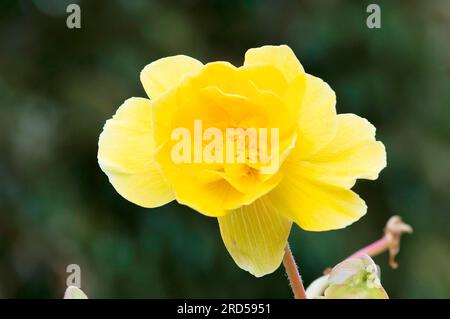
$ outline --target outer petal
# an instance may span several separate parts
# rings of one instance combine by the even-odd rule
[[[284,255],[284,250],[291,228],[292,222],[288,219],[279,214],[277,208],[273,205],[268,197],[264,197],[257,200],[250,205],[231,211],[227,215],[218,218],[221,234],[226,247],[238,266],[254,275],[258,277],[271,273],[279,267]]]
[[[365,214],[367,208],[363,200],[356,194],[350,190],[312,180],[304,172],[301,166],[286,162],[285,165],[285,177],[279,185],[267,195],[271,198],[272,202],[276,204],[280,212],[286,215],[299,225],[303,229],[311,231],[323,231],[342,228],[356,221]]]
[[[147,99],[139,98],[130,98],[121,105],[112,119],[107,121],[101,134],[99,140],[98,160],[101,167],[118,193],[131,202],[144,207],[155,207],[160,206],[174,199],[171,188],[164,179],[154,158],[154,146],[152,128],[151,102]]]
[[[338,125],[336,134],[330,143],[317,153],[303,161],[298,162],[299,168],[312,179],[339,186],[350,188],[355,184],[357,178],[361,178],[373,180],[378,178],[378,174],[386,165],[386,154],[384,144],[375,140],[375,127],[366,120],[353,114],[340,114],[337,121]]]
[[[172,87],[180,83],[184,76],[197,73],[203,67],[202,63],[195,59],[184,55],[178,55],[160,59],[147,65],[141,72],[140,77],[144,88],[147,94],[150,98],[154,99],[168,90]]]
[[[333,90],[323,81],[319,78],[307,74],[306,79],[306,90],[300,110],[298,125],[299,137],[293,156],[301,159],[310,156],[328,144],[334,136],[336,132],[337,119],[335,106],[336,102],[336,96]]]
[[[250,65],[266,64],[274,66],[282,72],[288,82],[290,82],[300,75],[304,74],[304,70],[302,66],[292,50],[286,45],[281,45],[279,46],[262,46],[264,47],[250,49],[246,52],[244,64],[245,66]]]

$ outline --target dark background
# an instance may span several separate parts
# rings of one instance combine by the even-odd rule
[[[356,250],[380,237],[386,220],[397,213],[415,228],[414,235],[404,237],[397,271],[388,267],[386,254],[374,259],[382,267],[382,283],[392,298],[450,298],[449,212],[450,205],[450,1],[234,1],[148,1],[138,0],[80,1],[82,29],[69,30],[66,26],[66,5],[76,0],[0,1],[0,297],[63,297],[67,264],[78,263],[82,270],[82,288],[91,297],[181,297],[292,297],[282,268],[259,280],[239,269],[228,254],[221,240],[216,220],[205,217],[175,203],[153,210],[137,207],[117,194],[97,165],[97,142],[104,123],[124,100],[132,96],[146,96],[139,81],[139,73],[145,65],[158,58],[176,54],[187,54],[203,61],[228,60],[239,66],[247,49],[267,44],[288,44],[296,53],[307,71],[326,80],[337,93],[339,113],[352,112],[369,119],[377,128],[377,137],[386,144],[389,164],[376,182],[360,181],[355,188],[369,206],[367,216],[345,230],[310,234],[294,226],[290,240],[306,284],[319,276],[324,268],[335,264]],[[366,7],[371,2],[381,5],[382,29],[368,29]]]

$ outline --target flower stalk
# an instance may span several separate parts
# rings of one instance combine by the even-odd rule
[[[392,216],[388,221],[384,230],[384,236],[380,239],[365,247],[359,250],[347,258],[352,258],[361,256],[366,254],[373,257],[382,253],[389,250],[389,263],[392,268],[397,268],[398,264],[395,259],[400,249],[400,238],[403,233],[412,233],[413,231],[411,226],[403,222],[400,216]]]
[[[283,260],[283,264],[285,268],[290,284],[295,299],[307,299],[306,293],[296,263],[289,245],[287,242],[285,249],[285,254]]]

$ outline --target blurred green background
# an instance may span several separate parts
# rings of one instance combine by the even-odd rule
[[[139,81],[139,72],[149,62],[168,55],[187,54],[203,61],[228,60],[239,66],[247,49],[267,44],[288,44],[296,53],[307,71],[326,80],[336,92],[338,113],[353,112],[370,120],[377,128],[377,136],[387,146],[388,166],[376,182],[360,181],[355,188],[369,206],[368,215],[347,229],[322,233],[308,233],[294,226],[290,240],[306,284],[319,276],[324,269],[337,263],[356,250],[380,237],[385,223],[391,215],[398,214],[414,227],[414,234],[403,237],[398,270],[388,268],[387,253],[374,259],[382,267],[382,283],[392,298],[450,298],[450,39],[450,1],[264,1],[251,0],[237,1],[150,1],[138,0],[80,1],[82,29],[66,28],[66,6],[76,0],[1,0],[0,9],[0,297],[43,297],[60,298],[64,294],[67,264],[78,263],[82,270],[82,288],[89,296],[98,298],[191,297],[292,297],[282,268],[270,275],[257,279],[237,267],[223,246],[216,221],[175,203],[153,210],[137,207],[118,195],[99,168],[96,159],[98,137],[104,123],[124,100],[132,96],[146,96]],[[368,29],[366,7],[371,2],[381,5],[382,29]]]

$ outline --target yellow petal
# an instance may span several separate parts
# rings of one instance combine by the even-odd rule
[[[312,180],[302,170],[300,166],[287,162],[285,164],[285,174],[284,178],[278,186],[267,195],[271,198],[272,202],[276,204],[280,212],[286,215],[299,225],[303,229],[311,231],[323,231],[342,228],[347,226],[356,221],[365,214],[367,208],[363,200],[356,194],[350,190],[321,182]]]
[[[386,154],[384,144],[375,140],[375,127],[365,119],[352,114],[340,114],[337,118],[337,128],[336,135],[327,146],[312,156],[298,163],[300,169],[311,178],[335,185],[350,188],[355,184],[356,179],[360,178],[373,180],[378,178],[379,173],[386,165]]]
[[[175,198],[179,203],[187,206],[207,216],[216,217],[226,214],[226,208],[230,209],[240,206],[242,202],[246,202],[245,195],[238,191],[214,171],[215,164],[197,163],[175,163],[172,159],[171,155],[172,151],[172,146],[166,143],[159,149],[155,157],[161,165],[164,175],[170,182]]]
[[[308,80],[307,76],[298,76],[295,80],[291,81],[289,86],[284,93],[282,98],[285,104],[287,109],[286,113],[296,124],[298,131],[298,126],[303,125],[305,116],[305,109],[302,107],[304,98],[307,92],[306,90],[307,80]]]
[[[195,76],[184,82],[179,86],[175,87],[156,101],[153,109],[155,130],[155,138],[158,146],[168,140],[172,131],[176,127],[185,126],[189,125],[189,120],[192,126],[192,118],[203,119],[205,112],[211,114],[220,112],[216,106],[216,101],[207,101],[214,104],[211,105],[204,105],[207,90],[221,91],[225,94],[232,94],[235,100],[228,106],[236,109],[243,102],[238,99],[248,100],[247,96],[251,94],[258,94],[257,90],[251,82],[241,77],[234,66],[225,62],[214,62],[205,65],[201,71]],[[196,110],[190,110],[190,114],[189,119],[185,119],[184,124],[178,122],[174,123],[180,110],[188,108],[194,106]],[[245,111],[246,107],[241,107],[241,112]],[[199,92],[206,90],[203,94]],[[271,94],[268,91],[266,95]],[[203,101],[198,100],[203,98]]]
[[[192,178],[190,182],[184,177],[180,176],[180,178],[175,181],[176,198],[178,202],[191,208],[207,216],[214,217],[222,216],[226,214],[225,206],[233,206],[235,207],[240,204],[243,200],[244,195],[238,191],[225,180],[220,180],[209,183],[200,182]]]
[[[255,85],[250,82],[247,78],[243,76],[241,70],[228,62],[219,61],[207,63],[198,74],[189,81],[180,87],[180,95],[189,95],[193,92],[208,87],[217,87],[226,94],[232,94],[244,96],[249,96],[250,92],[255,91]]]
[[[291,228],[292,222],[278,213],[277,209],[270,201],[268,197],[262,197],[251,204],[229,212],[229,214],[218,218],[221,234],[226,247],[238,266],[254,275],[258,277],[274,272],[279,266],[282,261],[284,255],[284,251]]]
[[[243,66],[238,69],[241,74],[245,78],[249,80],[260,90],[265,91],[269,91],[281,97],[288,86],[287,80],[285,78],[282,72],[275,67],[271,65],[261,65],[249,65]]]
[[[250,49],[246,52],[244,66],[263,64],[271,65],[275,67],[282,72],[286,80],[290,82],[300,75],[304,74],[304,70],[302,66],[292,50],[286,45],[282,45],[278,46],[265,46],[257,48]]]
[[[179,84],[186,75],[196,74],[204,65],[196,59],[183,55],[178,55],[160,59],[147,65],[141,72],[140,78],[144,88],[148,96],[153,99],[156,98],[171,88]]]
[[[162,147],[157,156],[159,162],[163,164],[165,175],[171,182],[176,200],[180,203],[189,207],[207,216],[216,217],[225,215],[228,211],[244,205],[250,204],[260,197],[271,191],[280,181],[283,176],[279,173],[264,181],[254,181],[254,186],[245,193],[240,191],[228,181],[218,172],[214,170],[208,170],[204,164],[176,164],[170,161],[170,148]]]
[[[160,206],[174,199],[171,188],[165,180],[154,158],[154,147],[151,116],[152,116],[150,100],[141,98],[130,98],[121,105],[112,119],[107,121],[99,138],[98,161],[101,168],[108,177],[111,183],[120,195],[132,202],[143,207],[155,207]]]
[[[336,103],[336,97],[334,91],[321,79],[308,74],[306,77],[306,91],[299,112],[298,129],[299,135],[296,147],[292,156],[299,158],[305,158],[316,152],[328,144],[335,134],[337,122],[335,105]]]

